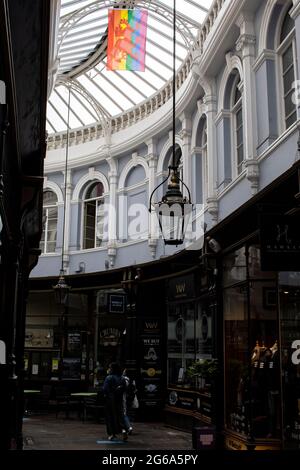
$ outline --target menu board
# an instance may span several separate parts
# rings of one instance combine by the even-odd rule
[[[65,379],[80,379],[81,373],[81,362],[80,358],[63,358],[63,363],[62,378]]]
[[[140,370],[141,374],[141,381],[142,389],[140,392],[140,396],[141,400],[146,407],[156,407],[161,404],[162,388],[162,369],[161,346],[161,337],[160,318],[149,318],[143,320],[141,339],[141,366]]]

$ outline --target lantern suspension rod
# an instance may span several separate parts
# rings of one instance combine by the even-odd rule
[[[173,130],[172,135],[172,169],[174,170],[176,169],[175,154],[175,126],[176,128],[175,119],[176,97],[176,0],[173,0],[173,91],[172,89],[173,93],[172,99],[173,97],[172,116],[172,126]]]
[[[71,91],[69,86],[68,88],[69,93],[68,96],[68,101],[67,122],[66,144],[65,163],[64,188],[64,192],[63,197],[64,195],[63,216],[63,223],[62,244],[61,270],[62,275],[64,272],[64,255],[65,233],[66,211],[66,207],[67,185],[67,173],[68,167],[69,145],[69,131],[70,109],[70,99]]]

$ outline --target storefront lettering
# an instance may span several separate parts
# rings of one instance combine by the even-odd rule
[[[296,349],[297,350],[293,352],[291,359],[293,364],[295,365],[299,365],[300,363],[300,340],[295,340],[292,344],[292,349]]]
[[[158,323],[156,322],[145,322],[145,325],[146,329],[157,329],[158,327]]]
[[[0,340],[0,365],[5,365],[6,363],[6,346],[4,341]]]
[[[184,283],[180,284],[177,284],[176,287],[176,293],[179,294],[183,294],[185,291],[186,284]]]

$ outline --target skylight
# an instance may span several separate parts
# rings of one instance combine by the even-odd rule
[[[71,80],[78,85],[70,94],[70,115],[69,122],[70,128],[77,128],[95,123],[99,119],[90,101],[109,116],[115,116],[133,107],[155,93],[172,77],[173,57],[173,32],[172,27],[173,9],[173,0],[156,0],[148,1],[130,0],[120,2],[112,0],[62,0],[58,45],[59,49],[58,53],[60,64],[56,85],[49,99],[47,117],[47,129],[49,133],[65,131],[67,127],[68,91],[65,83]],[[123,9],[126,2],[129,8],[148,8],[148,16],[145,72],[119,71],[106,71],[106,45],[108,18],[108,9],[120,4]],[[213,0],[177,0],[176,7],[178,29],[176,35],[176,68],[180,67],[197,36],[198,29],[206,16]],[[79,85],[84,92],[79,93]],[[92,95],[92,101],[86,98]]]

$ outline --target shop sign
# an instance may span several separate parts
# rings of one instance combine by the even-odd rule
[[[297,271],[299,268],[300,252],[300,226],[298,217],[284,216],[276,214],[262,214],[260,217],[260,229],[261,251],[261,269],[268,271]]]
[[[120,330],[116,328],[106,328],[100,331],[100,343],[104,346],[117,346],[119,342],[121,334]]]
[[[109,297],[109,312],[112,313],[124,313],[125,309],[125,296],[123,295],[110,294]]]
[[[195,297],[195,283],[194,276],[193,274],[182,277],[178,277],[169,280],[168,297],[169,300],[177,300],[193,298]]]
[[[79,332],[72,332],[68,333],[68,350],[71,351],[77,351],[81,349],[81,333]]]
[[[225,448],[226,448],[230,450],[234,450],[243,451],[247,450],[247,449],[246,445],[242,442],[232,437],[226,437],[225,444]]]
[[[6,363],[6,346],[4,341],[0,340],[0,365],[5,365]]]
[[[28,328],[26,329],[25,338],[25,347],[28,348],[52,348],[53,346],[53,331],[52,329],[42,328]]]
[[[159,406],[161,401],[161,394],[162,390],[161,383],[162,378],[161,357],[161,338],[160,319],[156,317],[150,317],[143,320],[142,327],[142,331],[140,347],[141,359],[141,366],[140,370],[141,374],[141,398],[145,406]]]
[[[62,377],[65,379],[80,379],[80,374],[81,362],[80,358],[63,358],[63,366]]]

